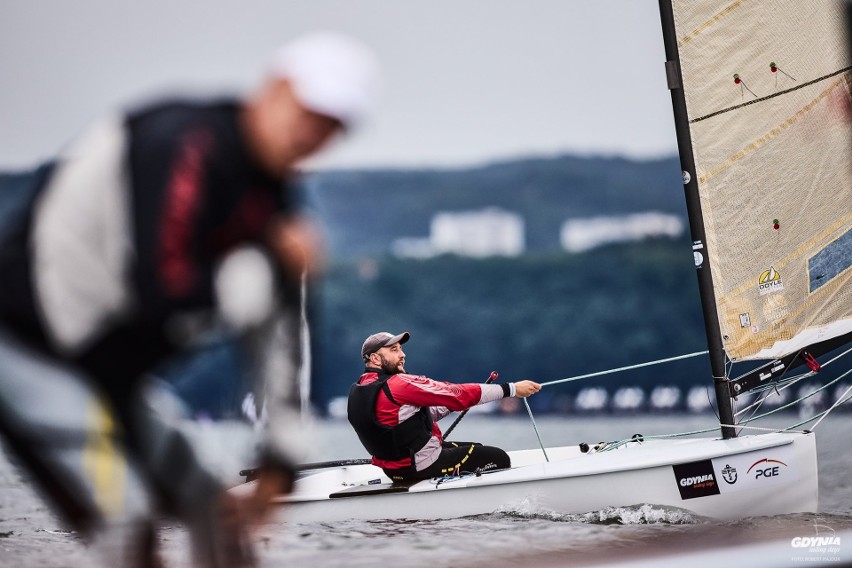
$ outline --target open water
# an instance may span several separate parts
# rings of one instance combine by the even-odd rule
[[[670,555],[727,549],[736,550],[738,561],[724,563],[725,567],[767,565],[765,549],[748,548],[740,554],[740,545],[764,542],[783,558],[793,558],[792,537],[814,537],[816,525],[848,537],[841,545],[840,560],[821,559],[828,565],[840,566],[852,561],[852,487],[852,456],[848,440],[852,427],[852,415],[833,413],[817,429],[820,482],[819,513],[749,518],[725,523],[701,518],[684,511],[648,505],[562,515],[543,510],[503,511],[481,516],[439,521],[410,521],[299,523],[297,519],[268,523],[255,534],[261,566],[429,567],[472,566],[567,566],[600,565],[621,561]],[[93,555],[76,535],[64,529],[31,489],[24,476],[5,459],[0,459],[0,566],[45,567],[86,566],[94,564]],[[634,416],[628,417],[536,418],[545,445],[558,445],[619,439],[641,432],[646,435],[687,431],[714,426],[714,416]],[[481,441],[511,449],[538,447],[529,419],[470,415],[460,424],[452,438]],[[364,456],[347,422],[321,421],[316,424],[312,461]],[[189,566],[185,530],[165,520],[159,536],[163,556],[168,566]],[[781,415],[771,427],[795,423],[796,415]]]

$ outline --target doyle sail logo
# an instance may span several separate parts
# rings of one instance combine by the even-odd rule
[[[734,484],[737,480],[737,472],[736,468],[732,467],[727,463],[721,471],[722,477],[725,482],[729,484]]]
[[[781,473],[781,466],[788,467],[786,463],[775,459],[763,458],[750,466],[746,475],[751,474],[754,470],[754,479],[766,479],[778,477]]]
[[[782,290],[784,289],[781,275],[774,267],[770,266],[771,267],[760,274],[759,281],[759,291],[760,295],[764,295]]]
[[[720,490],[714,474],[711,460],[703,460],[701,461],[675,465],[672,466],[679,492],[683,500],[720,494]]]

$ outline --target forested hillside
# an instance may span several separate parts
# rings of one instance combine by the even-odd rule
[[[527,248],[532,252],[558,250],[560,225],[568,218],[616,215],[652,210],[686,216],[679,165],[676,158],[648,161],[632,161],[621,158],[588,158],[562,156],[520,160],[467,169],[445,170],[393,170],[331,171],[310,176],[305,185],[309,203],[327,227],[328,243],[334,255],[343,258],[386,252],[390,241],[400,237],[423,237],[428,234],[430,221],[435,212],[479,209],[492,205],[519,214],[525,219]]]

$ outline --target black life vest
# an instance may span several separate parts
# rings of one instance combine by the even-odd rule
[[[425,446],[431,437],[433,422],[428,407],[422,407],[419,411],[393,428],[379,423],[376,418],[376,403],[380,391],[384,391],[385,395],[395,404],[401,406],[393,397],[387,382],[393,375],[379,373],[379,378],[374,382],[364,385],[356,383],[351,387],[348,399],[348,418],[363,445],[372,456],[385,461],[396,461],[411,457],[413,463],[414,455]]]

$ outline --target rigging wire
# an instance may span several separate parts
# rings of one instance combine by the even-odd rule
[[[811,417],[797,424],[788,427],[785,431],[790,430],[797,427],[807,423],[819,417],[823,417],[827,416],[827,414],[837,406],[844,404],[850,400],[852,396],[850,396],[845,399],[839,401],[835,405],[830,408]],[[816,423],[811,429],[812,430],[816,427]],[[820,418],[821,422],[822,418]]]
[[[751,414],[747,419],[740,420],[740,424],[746,424],[752,420],[753,420],[755,415],[773,391],[772,391],[770,391],[758,400],[745,407],[744,409],[734,412],[734,418],[754,407],[754,409]],[[788,369],[785,368],[783,373],[776,381],[776,387],[773,392],[775,392],[780,394],[777,387],[777,383],[786,373]],[[794,377],[789,384],[790,385],[794,384],[803,377],[798,378]],[[771,361],[765,365],[758,368],[760,369],[773,364]],[[739,429],[742,431],[743,427]]]
[[[748,423],[754,416],[771,393],[771,391],[755,402],[738,411],[735,410],[733,414],[735,421],[737,416],[745,412],[756,405],[748,419],[740,420],[741,425],[742,424]],[[744,426],[737,431],[737,436],[743,430]],[[763,368],[772,364],[771,362],[759,368]],[[733,370],[733,361],[730,369]],[[783,373],[779,379],[783,377]],[[776,387],[775,392],[778,392]]]
[[[644,440],[677,438],[714,432],[718,432],[719,428],[715,426],[710,428],[677,433],[652,435],[643,435]],[[737,428],[776,433],[783,431],[803,433],[809,432],[805,430],[793,430],[794,426],[784,430],[777,428],[773,428],[750,426],[738,424],[734,425],[726,424],[720,424],[719,427],[733,427]],[[631,439],[626,439],[618,441],[611,442],[599,451],[608,451],[622,447],[637,440]]]
[[[829,382],[810,393],[795,400],[787,404],[752,418],[747,421],[749,422],[760,419],[785,409],[790,407],[811,397],[822,391],[846,377],[852,373],[852,368]],[[812,418],[804,422],[812,420]]]
[[[724,352],[726,362],[725,367],[725,373],[724,380],[730,385],[730,376],[734,367],[734,362],[728,355],[727,351]],[[732,422],[736,422],[735,418],[738,413],[736,406],[738,401],[737,401],[736,397],[731,397]],[[735,436],[739,436],[743,428],[737,429],[735,425],[731,427],[735,430]],[[720,421],[720,426],[725,427],[721,418],[718,414],[716,418]],[[718,399],[717,404],[718,406]]]
[[[718,422],[721,422],[721,418],[716,405],[715,407],[712,399],[711,399],[709,387],[709,384],[705,386],[705,392],[707,396],[708,404]],[[733,368],[734,363],[728,356],[727,351],[724,352],[725,358],[724,367],[725,369],[723,379],[727,381],[729,380],[730,374]]]
[[[812,430],[833,410],[852,399],[852,395],[846,396],[852,389],[852,384],[830,408],[803,421],[783,429],[749,426],[748,423],[764,418],[802,402],[840,381],[852,373],[850,369],[812,392],[768,412],[755,416],[765,400],[774,392],[779,392],[777,383],[774,390],[769,392],[759,400],[735,413],[735,417],[755,407],[750,417],[732,425],[719,423],[721,427],[726,427],[771,432],[796,432],[798,427],[819,418]],[[541,383],[542,387],[611,374],[709,354],[707,350],[688,354],[592,373]],[[662,439],[682,437],[716,431],[718,427],[678,433],[644,436],[643,439]],[[523,400],[545,459],[549,460],[531,409],[527,400]],[[817,374],[812,371],[791,378],[782,386],[780,390],[788,388],[800,381]],[[636,440],[628,439],[609,443],[599,451],[611,451]],[[851,348],[822,364],[823,368],[835,362],[844,356],[852,352]],[[733,362],[729,358],[725,364],[725,375],[728,379],[733,368]],[[708,386],[706,390],[711,409],[719,420],[719,416],[710,398]],[[809,432],[805,429],[802,433]]]
[[[731,382],[731,373],[734,369],[734,361],[728,356],[728,352],[724,350],[725,356],[725,376],[721,377],[727,382]],[[716,404],[716,409],[712,413],[716,415],[716,421],[717,419],[721,425],[722,422],[722,418],[720,414],[715,411],[719,410],[719,402],[717,399]],[[734,413],[736,417],[737,403],[736,398],[731,401],[731,409]],[[737,432],[737,436],[739,436],[739,432]]]
[[[838,406],[846,401],[842,399],[852,390],[852,384],[846,390],[830,408],[826,410],[816,423],[810,429],[815,429],[826,416],[833,410]],[[846,400],[850,400],[847,397]]]
[[[772,381],[773,385],[766,385],[767,389],[773,386],[776,387],[767,393],[764,398],[740,410],[737,415],[745,412],[756,404],[759,405],[774,392],[777,394],[786,389],[793,386],[802,380],[816,375],[818,373],[813,371],[809,371],[800,375],[790,377],[779,389],[778,384],[779,380]],[[850,348],[822,364],[820,368],[825,369],[846,355],[852,353],[852,348]],[[764,366],[772,365],[770,363]],[[783,377],[783,373],[779,378]]]
[[[755,416],[765,400],[774,392],[779,392],[777,387],[755,402],[739,411],[735,415],[741,414],[755,407],[750,417],[732,425],[719,423],[721,427],[726,427],[771,432],[796,432],[796,428],[814,420],[819,419],[811,429],[811,431],[833,410],[852,399],[852,395],[847,396],[852,389],[852,384],[830,408],[803,421],[783,429],[752,426],[748,425],[751,421],[756,421],[791,407],[813,396],[852,374],[852,368],[812,392],[768,412]],[[542,387],[621,372],[707,354],[708,350],[644,363],[542,383]],[[644,436],[643,439],[658,439],[675,438],[707,433],[718,430],[718,427],[678,433]],[[523,399],[541,448],[547,460],[549,460],[531,409],[526,399]],[[817,373],[810,371],[789,379],[780,390],[788,388],[800,381]],[[598,451],[611,451],[636,440],[628,439],[609,443]],[[823,368],[835,362],[844,356],[852,352],[851,348],[822,364]],[[734,363],[728,359],[726,363],[726,377],[730,376]],[[708,385],[707,389],[708,401],[715,414],[719,418],[710,398]],[[799,432],[806,433],[809,431],[805,430]]]
[[[851,385],[832,407],[803,421],[785,428],[771,428],[752,426],[747,425],[747,422],[760,419],[799,403],[841,380],[852,373],[852,368],[832,381],[812,392],[788,404],[735,425],[720,424],[721,427],[735,427],[741,429],[772,432],[797,432],[795,429],[818,418],[822,419],[835,408],[849,401],[852,397],[845,395],[852,389]],[[653,435],[645,435],[644,439],[660,439],[675,438],[718,431],[717,427],[707,429],[690,431],[680,433]],[[632,441],[628,439],[617,442],[610,447],[605,448],[606,451],[618,448]],[[816,423],[811,429],[815,429]]]
[[[762,398],[739,411],[734,414],[737,416],[756,406],[749,417],[740,421],[743,424],[750,422],[766,415],[755,417],[755,415],[762,405],[773,393],[780,394],[780,392],[794,385],[802,380],[813,376],[818,373],[814,371],[809,371],[797,376],[790,377],[785,384],[778,388],[777,384],[784,375],[782,374],[775,382],[775,388],[767,392]],[[820,368],[824,369],[848,354],[852,352],[852,348],[850,348],[822,364]],[[808,397],[803,397],[789,404],[795,404],[804,400]],[[838,380],[834,380],[827,385],[834,384]],[[772,363],[766,364],[771,365]]]
[[[763,418],[796,404],[810,397],[841,380],[852,373],[852,368],[832,381],[812,392],[788,404],[735,425],[720,424],[721,427],[735,427],[741,429],[771,432],[807,432],[795,429],[818,418],[821,419],[809,429],[813,431],[819,422],[829,413],[836,408],[852,400],[852,395],[846,396],[852,389],[852,384],[832,407],[796,424],[783,428],[771,428],[751,426],[746,423]],[[663,439],[683,437],[717,431],[717,427],[711,428],[670,434],[650,435],[645,435],[644,439]],[[631,439],[625,439],[607,447],[602,451],[607,451],[621,447],[631,442]]]
[[[709,385],[705,385],[705,391],[707,395],[708,404],[713,412],[714,416],[716,417],[717,421],[722,422],[718,412],[716,407],[715,407],[710,395]]]
[[[776,389],[767,389],[767,394],[760,400],[755,402],[739,411],[737,414],[743,413],[747,411],[755,405],[760,405],[763,401],[774,393],[780,394],[780,391],[782,391],[793,386],[804,379],[815,375],[816,373],[811,371],[789,378],[779,389],[776,383]]]

